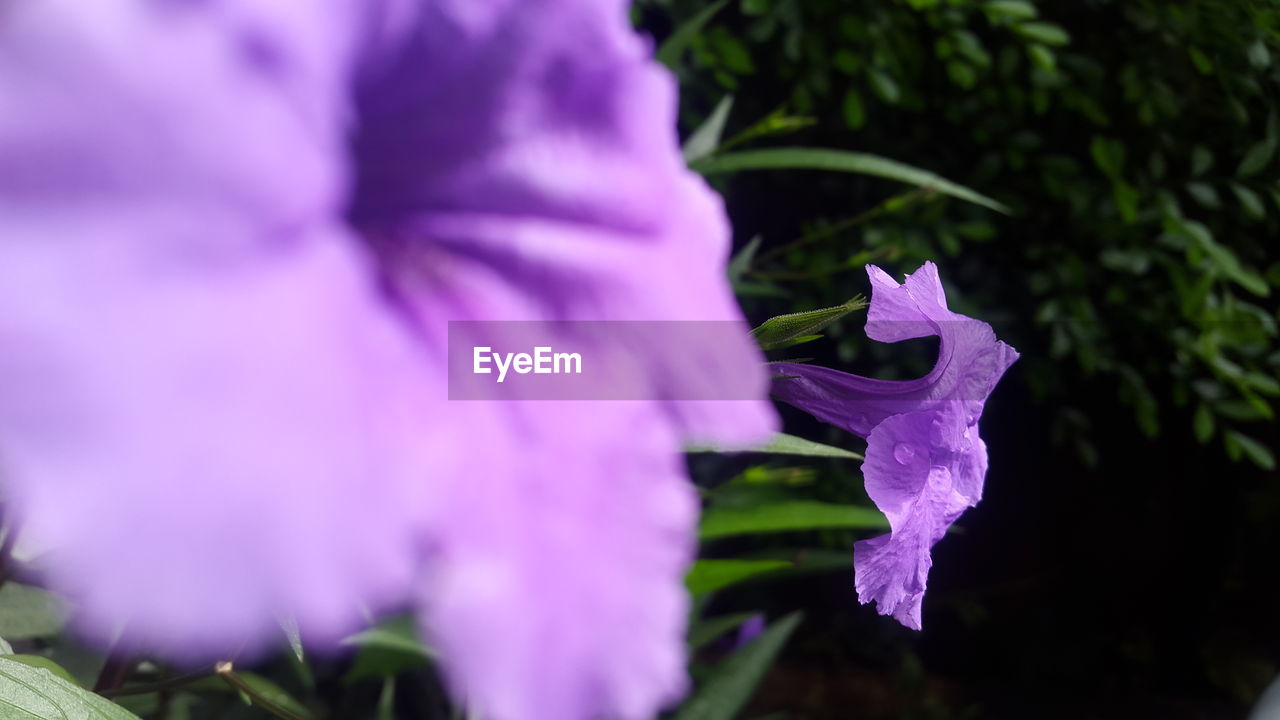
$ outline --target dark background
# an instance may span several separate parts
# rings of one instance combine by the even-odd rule
[[[727,3],[702,26],[677,65],[689,133],[726,93],[735,96],[725,140],[771,116],[788,120],[726,151],[800,145],[874,153],[936,172],[1009,205],[1008,217],[951,199],[931,199],[871,218],[803,248],[754,263],[738,284],[751,319],[836,304],[869,289],[861,265],[871,261],[900,276],[928,259],[938,262],[954,309],[984,319],[1023,354],[989,401],[981,426],[992,457],[984,499],[935,550],[921,634],[905,629],[856,602],[851,570],[747,585],[716,596],[712,611],[764,608],[773,618],[800,606],[807,616],[746,714],[802,718],[1242,718],[1280,669],[1280,595],[1271,587],[1280,553],[1280,490],[1273,457],[1280,441],[1274,417],[1280,198],[1275,156],[1280,10],[1270,2],[1116,2],[1089,0],[1029,3],[776,1]],[[740,248],[759,235],[763,252],[860,214],[912,188],[855,174],[781,170],[709,177],[726,196]],[[906,377],[928,369],[930,347],[873,347],[855,313],[823,340],[790,353],[881,377]],[[641,4],[638,22],[662,39],[712,3],[674,0]],[[854,468],[821,462],[807,497],[846,500],[860,482]],[[858,450],[861,441],[788,411],[788,432]],[[847,549],[854,534],[828,533],[777,537],[767,543]],[[740,468],[695,466],[711,486]]]

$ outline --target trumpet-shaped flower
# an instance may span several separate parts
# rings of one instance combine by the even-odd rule
[[[0,480],[30,539],[51,550],[37,561],[51,584],[75,599],[77,625],[88,633],[189,658],[222,656],[272,645],[281,620],[296,620],[311,643],[332,642],[364,621],[366,610],[415,603],[455,693],[495,720],[648,718],[683,690],[684,571],[693,549],[697,505],[679,455],[686,437],[750,442],[773,428],[765,374],[752,350],[721,358],[714,381],[755,387],[755,402],[682,403],[665,387],[649,402],[449,402],[445,382],[447,323],[454,320],[742,320],[723,276],[729,238],[719,201],[683,166],[674,132],[675,86],[630,28],[622,0],[120,0],[0,4]],[[655,386],[681,377],[672,354],[656,347],[634,361]]]
[[[910,381],[875,380],[808,364],[782,363],[771,365],[775,376],[774,395],[822,419],[866,438],[868,445],[863,470],[868,494],[889,520],[891,533],[855,544],[856,586],[862,603],[876,602],[879,611],[917,630],[921,627],[921,604],[931,563],[930,550],[963,511],[980,501],[987,464],[987,450],[977,431],[986,398],[1018,355],[1013,348],[997,340],[989,324],[949,311],[936,267],[927,262],[900,285],[876,266],[867,266],[873,290],[865,329],[870,338],[888,343],[934,335],[940,337],[938,361],[929,375]]]

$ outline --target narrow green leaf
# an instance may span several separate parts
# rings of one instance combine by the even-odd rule
[[[1091,140],[1090,153],[1097,167],[1110,178],[1115,179],[1120,178],[1123,174],[1125,159],[1125,145],[1117,139],[1100,136],[1094,136]]]
[[[1070,35],[1061,27],[1054,24],[1042,22],[1025,22],[1014,26],[1015,31],[1027,39],[1047,45],[1054,46],[1067,45],[1070,41]]]
[[[1276,470],[1276,460],[1273,452],[1262,443],[1251,437],[1230,429],[1227,434],[1228,440],[1235,443],[1243,453],[1257,466],[1268,471]]]
[[[1195,412],[1193,422],[1195,436],[1198,442],[1202,444],[1206,443],[1212,438],[1215,426],[1214,417],[1212,413],[1206,405],[1200,404]]]
[[[1192,149],[1191,160],[1191,172],[1193,176],[1198,176],[1202,175],[1212,167],[1214,159],[1213,154],[1209,149],[1201,145],[1197,145]]]
[[[10,720],[140,720],[137,716],[104,698],[82,688],[44,667],[35,667],[15,660],[10,656],[0,656],[0,717]]]
[[[1250,62],[1255,68],[1264,69],[1270,65],[1271,59],[1269,51],[1266,44],[1263,40],[1259,39],[1248,46],[1246,53]]]
[[[712,112],[706,119],[689,137],[683,145],[682,152],[684,159],[688,163],[713,153],[720,145],[724,127],[733,103],[733,95],[730,94],[721,99]]]
[[[1029,43],[1026,48],[1027,55],[1033,64],[1040,69],[1049,73],[1053,73],[1057,71],[1056,55],[1050,48],[1043,44],[1037,43]]]
[[[888,527],[887,521],[879,511],[867,507],[798,500],[748,507],[710,507],[703,513],[698,536],[705,540],[741,535],[837,528],[842,529],[870,529],[881,530]]]
[[[846,93],[842,105],[843,114],[847,126],[852,130],[857,130],[863,127],[865,123],[865,111],[861,96],[856,89],[850,88]]]
[[[932,190],[1007,214],[1009,209],[1000,203],[975,191],[945,179],[931,172],[875,155],[817,148],[789,147],[742,151],[707,157],[689,166],[702,174],[728,173],[753,170],[802,169],[855,173],[888,179]]]
[[[409,669],[424,667],[435,653],[420,640],[416,624],[412,617],[401,616],[386,620],[371,628],[344,639],[341,644],[360,648],[352,666],[343,679],[344,683],[351,684],[367,679],[389,677]]]
[[[752,330],[752,335],[763,350],[770,350],[786,347],[789,342],[801,337],[813,335],[850,313],[866,307],[867,302],[860,296],[851,299],[841,305],[809,311],[781,315],[770,318]]]
[[[1207,183],[1201,182],[1192,182],[1187,184],[1186,188],[1188,192],[1197,203],[1208,209],[1217,209],[1221,207],[1221,201],[1217,192],[1213,187]]]
[[[399,650],[419,654],[425,657],[431,657],[435,653],[420,640],[414,619],[409,616],[398,616],[384,621],[373,627],[343,639],[339,644],[360,647],[376,647]]]
[[[1236,175],[1243,178],[1255,175],[1263,170],[1271,161],[1277,148],[1277,141],[1272,138],[1267,138],[1250,147],[1237,169]]]
[[[1037,17],[1037,10],[1034,5],[1024,0],[992,0],[984,4],[984,8],[989,14],[996,15],[1012,20],[1028,20]]]
[[[813,334],[811,335],[805,335],[801,336],[777,343],[771,345],[768,349],[775,350],[788,348],[820,339],[825,336],[818,334]]]
[[[863,459],[862,455],[840,448],[820,443],[784,433],[778,433],[771,441],[762,448],[760,452],[787,455],[841,458],[859,460]]]
[[[690,625],[687,641],[690,650],[696,650],[737,628],[759,613],[745,612],[698,620]]]
[[[703,685],[695,696],[685,703],[676,713],[673,720],[731,720],[741,711],[753,694],[760,680],[798,625],[802,617],[802,613],[793,613],[772,624],[758,637],[723,663]]]
[[[383,686],[381,690],[377,708],[377,720],[395,720],[395,692],[396,678],[393,676],[384,679]]]
[[[868,79],[873,92],[878,97],[887,104],[894,105],[900,100],[901,94],[898,84],[886,73],[877,69],[871,69],[868,73]]]
[[[1211,75],[1214,69],[1214,65],[1212,60],[1205,53],[1195,46],[1191,46],[1188,51],[1193,64],[1202,75]]]
[[[692,596],[702,596],[741,582],[752,577],[790,567],[791,563],[779,560],[702,559],[695,562],[686,576],[684,583]]]
[[[708,445],[697,445],[685,447],[685,453],[731,453],[752,452],[815,457],[827,457],[859,460],[864,459],[862,455],[844,449],[823,444],[783,433],[778,433],[765,444],[755,446],[735,447]]]
[[[786,115],[785,108],[780,108],[761,119],[730,139],[722,143],[717,152],[722,154],[730,148],[758,138],[794,132],[817,123],[816,119],[810,117]],[[696,169],[692,164],[690,168]]]
[[[685,51],[692,40],[717,13],[726,6],[729,0],[717,0],[676,28],[668,39],[661,45],[656,54],[656,59],[673,70],[677,67]]]
[[[750,239],[742,249],[732,257],[728,265],[728,275],[731,283],[737,283],[750,267],[762,242],[762,238],[759,234]]]
[[[1256,273],[1243,267],[1234,253],[1228,248],[1216,242],[1208,228],[1200,222],[1177,219],[1173,221],[1174,226],[1193,241],[1207,256],[1220,273],[1256,295],[1263,297],[1269,296],[1270,289],[1265,280]]]
[[[1266,213],[1265,206],[1261,197],[1256,193],[1250,189],[1237,183],[1232,183],[1230,186],[1238,201],[1245,212],[1247,214],[1254,219],[1264,219]]]

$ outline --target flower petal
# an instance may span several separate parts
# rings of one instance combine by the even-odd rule
[[[683,165],[675,132],[675,86],[650,58],[650,45],[632,32],[621,0],[527,0],[523,2],[436,1],[420,4],[418,16],[390,32],[398,48],[382,52],[364,74],[355,144],[358,179],[351,220],[378,248],[396,293],[410,310],[426,347],[443,350],[449,321],[732,321],[742,324],[740,350],[720,353],[717,367],[698,349],[654,345],[632,358],[664,402],[450,402],[451,427],[485,432],[492,452],[451,458],[459,472],[440,471],[446,489],[427,543],[432,573],[422,592],[427,631],[442,648],[449,684],[487,717],[503,720],[587,720],[595,717],[648,718],[683,690],[684,576],[694,543],[696,502],[684,477],[681,443],[687,437],[735,443],[757,442],[776,427],[766,397],[768,378],[724,276],[730,239],[720,200]],[[752,388],[755,402],[680,402],[684,385]]]
[[[724,276],[730,237],[719,199],[683,165],[675,132],[675,84],[649,57],[650,45],[629,28],[625,3],[614,0],[531,0],[518,3],[424,2],[416,26],[397,35],[403,44],[395,61],[367,74],[359,101],[360,123],[355,145],[359,184],[351,218],[378,245],[401,293],[433,337],[447,320],[540,320],[743,321]],[[742,352],[723,354],[737,361],[709,373],[696,354],[655,347],[644,359],[656,386],[677,386],[666,395],[678,398],[680,382],[751,388],[762,399],[769,383],[758,352],[747,343],[744,323]],[[776,426],[772,410],[765,402],[670,403],[672,416],[692,437],[746,444],[765,436]],[[449,316],[430,306],[445,266],[484,265],[491,293],[504,296],[504,315],[491,312],[495,304],[472,297],[467,311]]]
[[[5,486],[25,517],[24,536],[55,551],[41,560],[53,584],[77,600],[81,627],[104,640],[125,622],[124,643],[150,646],[180,657],[223,656],[243,645],[253,649],[279,638],[277,620],[294,619],[316,642],[332,639],[362,619],[362,607],[402,599],[411,580],[417,507],[415,465],[424,408],[406,388],[425,385],[408,337],[378,295],[373,269],[353,238],[336,225],[341,192],[342,98],[351,14],[346,4],[307,1],[187,3],[45,1],[0,7],[0,331],[0,448]]]
[[[1018,357],[1016,350],[997,340],[989,325],[948,310],[936,267],[928,262],[899,285],[877,267],[867,267],[874,289],[866,327],[869,338],[890,342],[929,335],[940,335],[939,358],[933,370],[923,378],[909,381],[875,380],[807,364],[780,363],[770,366],[776,376],[774,394],[821,419],[868,438],[868,447],[863,469],[868,494],[890,521],[891,534],[855,544],[856,584],[861,602],[876,601],[879,611],[917,630],[921,627],[921,604],[931,563],[930,550],[962,512],[979,501],[987,465],[986,447],[976,431],[984,403],[1003,373]]]
[[[592,402],[530,405],[482,401],[466,403],[462,413],[487,429],[494,452],[461,458],[463,472],[451,475],[441,517],[432,520],[431,578],[423,588],[424,623],[431,641],[443,650],[445,672],[460,699],[499,720],[582,720],[600,717],[646,720],[685,691],[683,635],[689,604],[681,581],[693,554],[698,500],[686,479],[670,422],[651,404]]]

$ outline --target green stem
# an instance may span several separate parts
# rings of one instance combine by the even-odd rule
[[[268,712],[284,720],[308,720],[279,705],[262,695],[235,673],[231,661],[222,661],[215,666],[215,673],[225,681],[231,687],[245,694],[257,705]]]
[[[909,192],[895,196],[860,214],[800,237],[783,245],[771,249],[757,257],[758,263],[813,244],[839,234],[878,217],[905,209],[935,196],[937,192],[930,188],[917,188]]]
[[[106,697],[117,697],[152,693],[181,688],[185,686],[213,676],[211,671],[201,671],[147,683],[141,683],[109,689],[98,693]]]

